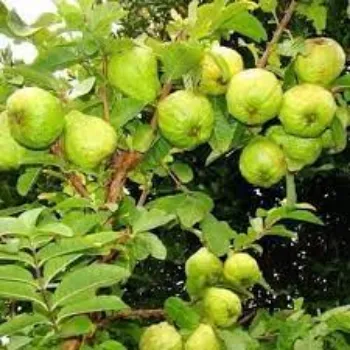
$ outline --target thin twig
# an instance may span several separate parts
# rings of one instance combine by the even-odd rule
[[[65,175],[68,181],[73,187],[80,196],[84,198],[90,198],[89,193],[86,187],[83,183],[81,179],[77,174],[70,172],[71,173],[66,173]],[[57,141],[51,148],[51,153],[61,158],[65,157],[64,156],[62,150],[62,146],[60,141]]]
[[[100,89],[100,94],[104,109],[104,119],[108,122],[110,122],[110,112],[108,98],[108,93],[107,86],[106,82],[108,74],[108,60],[107,56],[103,56],[102,65],[102,73],[104,78],[104,82],[101,88]]]
[[[258,69],[259,68],[264,68],[267,64],[269,58],[273,50],[275,45],[277,44],[281,37],[284,31],[289,23],[296,8],[297,4],[295,0],[292,0],[288,8],[285,13],[284,17],[283,18],[278,25],[276,30],[271,40],[268,44],[261,58],[257,64]]]

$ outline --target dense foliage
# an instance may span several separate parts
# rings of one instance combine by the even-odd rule
[[[350,75],[345,71],[350,38],[339,30],[349,24],[346,1],[248,1],[244,0],[183,3],[158,2],[79,0],[75,3],[57,0],[57,14],[44,14],[30,26],[0,2],[0,31],[17,42],[25,41],[34,44],[39,53],[32,64],[26,64],[13,58],[11,48],[2,51],[0,137],[1,204],[0,219],[0,295],[2,302],[0,333],[4,349],[137,349],[146,350],[281,349],[350,349],[350,305],[343,305],[330,309],[316,306],[318,314],[308,314],[300,297],[279,309],[268,310],[263,303],[252,306],[257,289],[266,296],[273,293],[258,262],[268,237],[278,243],[298,241],[297,228],[304,223],[314,228],[325,224],[317,215],[317,204],[298,201],[296,178],[306,182],[311,173],[327,170],[330,164],[337,168],[348,168],[347,145],[347,128],[350,124]],[[240,214],[237,221],[230,218],[237,200],[223,203],[221,199],[228,183],[239,178],[253,186],[256,196],[272,188],[284,191],[279,200],[259,207],[244,217]],[[145,262],[150,262],[151,275],[161,275],[167,264],[174,264],[184,271],[184,284],[176,288],[176,275],[170,275],[171,291],[164,297],[155,290],[166,282],[144,273]],[[141,303],[131,289],[141,292],[144,286],[155,282],[154,295],[145,294]]]

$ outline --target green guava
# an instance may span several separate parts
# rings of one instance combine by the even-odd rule
[[[206,248],[204,247],[200,249],[187,260],[185,266],[185,270],[187,279],[186,284],[187,290],[190,295],[198,295],[202,293],[205,286],[212,285],[218,282],[222,276],[223,269],[223,265],[219,258],[217,257]]]
[[[104,160],[113,154],[117,145],[117,136],[115,131],[111,125],[102,119],[97,117],[85,115],[77,111],[71,111],[66,117],[66,126],[65,126],[63,139],[66,158],[72,163],[84,169],[91,169],[95,168]]]
[[[284,94],[282,106],[279,117],[282,124],[286,132],[296,136],[308,138],[318,137],[324,132],[326,128],[330,126],[333,120],[337,107],[337,106],[332,94],[321,86],[309,84],[304,84],[293,87]]]
[[[135,46],[132,49],[126,50],[111,57],[108,66],[108,78],[110,83],[126,95],[135,99],[148,103],[152,102],[156,99],[160,89],[160,83],[158,77],[158,71],[157,60],[151,49],[142,47]]]
[[[203,306],[205,314],[207,318],[210,323],[219,327],[229,327],[233,325],[238,319],[242,312],[242,307],[241,302],[238,296],[233,292],[229,290],[221,288],[211,287],[206,290],[203,300]]]
[[[268,188],[279,182],[286,173],[287,168],[285,156],[281,148],[277,144],[266,138],[259,136],[253,139],[243,150],[240,157],[239,164],[240,171],[243,177],[250,183],[254,185]]]
[[[307,39],[305,42],[305,53],[299,54],[295,62],[295,71],[300,81],[320,85],[327,85],[338,77],[341,73],[345,66],[346,58],[344,50],[337,42],[330,38],[319,38]]]
[[[281,85],[273,73],[263,69],[257,68],[243,71],[233,76],[229,85],[226,97],[229,111],[232,116],[247,125],[260,125],[276,117],[280,109],[283,94]]]
[[[150,326],[146,330],[143,334],[140,341],[139,348],[141,350],[182,350],[183,348],[182,338],[175,328],[166,322],[163,322],[158,324]]]
[[[190,149],[208,141],[212,133],[214,125],[214,115],[212,107],[208,99],[203,95],[184,90],[180,90],[171,94],[158,104],[158,125],[163,136],[174,146],[181,149]]]
[[[224,267],[224,275],[227,281],[232,283],[235,285],[239,285],[248,288],[261,281],[262,275],[260,269],[256,260],[247,253],[234,253],[225,260]]]
[[[10,132],[7,113],[4,112],[0,114],[0,150],[1,148],[0,157],[0,171],[6,171],[18,169],[21,164],[21,162],[26,151],[22,146],[20,146],[12,136]]]
[[[240,54],[235,50],[222,46],[215,46],[208,52],[204,56],[201,63],[201,72],[200,91],[205,94],[214,95],[219,95],[224,94],[227,90],[228,84],[232,76],[243,70],[244,66],[243,60]]]
[[[205,324],[201,324],[188,339],[185,344],[184,350],[220,350],[221,346],[219,341],[212,327]]]
[[[280,146],[281,146],[286,156],[289,171],[297,171],[303,168],[304,166],[313,164],[318,159],[321,154],[323,146],[321,138],[302,138],[288,134],[285,131],[282,126],[278,125],[269,128],[266,134],[266,136]]]
[[[10,96],[7,102],[7,109],[10,127],[12,135],[19,143],[28,148],[33,149],[43,149],[47,148],[59,137],[63,130],[64,126],[64,112],[60,101],[50,93],[37,87],[23,88],[18,90]]]

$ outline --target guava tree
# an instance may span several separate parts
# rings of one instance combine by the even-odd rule
[[[295,300],[293,309],[269,313],[263,309],[245,313],[247,301],[252,298],[252,287],[259,285],[270,290],[256,259],[262,248],[258,242],[267,235],[296,240],[295,222],[322,223],[315,212],[317,203],[298,202],[295,177],[326,155],[340,153],[346,148],[349,123],[350,77],[346,72],[346,47],[333,38],[321,34],[326,29],[327,7],[322,1],[231,1],[217,0],[203,4],[193,1],[187,9],[172,10],[163,35],[125,35],[127,8],[115,1],[80,0],[76,1],[56,0],[57,14],[42,14],[37,22],[29,26],[14,12],[1,5],[1,32],[16,40],[31,42],[39,50],[35,62],[27,65],[13,59],[10,48],[2,51],[0,137],[0,171],[16,175],[18,194],[23,197],[23,205],[9,206],[0,211],[0,296],[4,302],[0,335],[5,349],[120,349],[164,350],[269,349],[349,349],[346,335],[350,330],[350,306],[342,306],[313,317],[304,311],[301,299]],[[206,172],[206,167],[233,152],[241,152],[236,167],[251,185],[269,189],[285,180],[285,199],[272,208],[259,208],[243,233],[213,215],[216,200],[196,180],[196,171]],[[161,242],[160,233],[172,234],[174,228],[196,238],[200,248],[185,261],[186,297],[170,296],[161,309],[136,308],[123,301],[124,287],[128,280],[140,278],[134,274],[136,265],[150,257],[164,262],[171,247]],[[190,155],[199,151],[206,155],[204,164],[191,164]],[[303,21],[310,29],[305,37],[298,28]],[[139,12],[147,18],[147,3]]]

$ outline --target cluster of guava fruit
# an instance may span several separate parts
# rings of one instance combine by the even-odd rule
[[[114,152],[117,144],[117,136],[115,130],[106,122],[100,118],[83,114],[77,111],[72,111],[67,114],[60,100],[45,90],[35,87],[26,87],[16,91],[8,99],[6,109],[0,116],[0,143],[2,150],[0,157],[0,171],[6,171],[16,169],[25,163],[27,155],[34,152],[47,151],[51,145],[61,138],[66,159],[76,166],[85,169],[94,169]]]
[[[245,179],[252,184],[264,187],[269,187],[280,181],[287,171],[294,172],[301,170],[305,166],[315,163],[324,149],[331,153],[341,152],[346,146],[346,131],[349,121],[349,114],[346,108],[338,107],[332,93],[327,87],[339,76],[345,65],[345,53],[339,44],[332,39],[326,38],[307,39],[305,45],[305,53],[298,55],[294,63],[295,73],[300,83],[283,93],[278,80],[273,74],[262,69],[250,69],[237,74],[231,80],[227,94],[227,103],[231,115],[246,125],[260,126],[278,116],[281,124],[270,126],[266,131],[264,136],[258,135],[244,148],[240,158],[240,170]]]
[[[173,326],[166,322],[148,327],[141,337],[140,350],[175,350],[179,349],[192,350],[221,350],[221,343],[216,334],[216,329],[228,328],[234,325],[242,314],[242,304],[240,298],[232,289],[249,288],[262,281],[262,274],[256,260],[248,254],[243,252],[231,252],[223,262],[206,248],[202,247],[187,260],[185,268],[187,280],[186,284],[187,290],[201,316],[201,324],[188,335],[188,331],[183,335]]]

